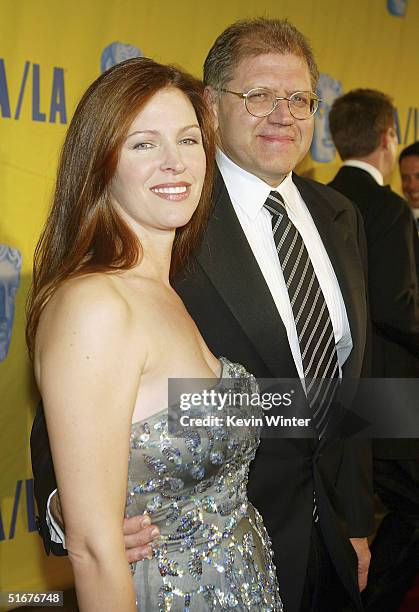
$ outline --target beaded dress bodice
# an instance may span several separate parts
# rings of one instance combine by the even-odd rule
[[[209,427],[188,427],[175,437],[169,433],[167,409],[132,425],[131,435],[126,516],[132,516],[145,512],[149,513],[152,523],[160,527],[161,536],[153,546],[153,559],[137,563],[133,577],[137,595],[138,611],[241,611],[276,612],[282,609],[269,539],[260,516],[247,499],[247,480],[250,463],[254,457],[259,441],[260,428],[257,423],[262,411],[260,407],[241,403],[240,407],[230,403],[228,413],[234,420],[234,414],[249,424],[232,428],[225,424]],[[226,391],[225,384],[235,393],[248,394],[257,393],[256,380],[242,367],[221,357],[222,375],[217,387]],[[213,406],[205,412],[217,411],[217,406]]]

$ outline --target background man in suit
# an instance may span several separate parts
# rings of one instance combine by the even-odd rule
[[[399,159],[399,167],[402,185],[403,193],[411,208],[415,219],[418,231],[419,233],[419,140],[402,150]]]
[[[417,284],[419,265],[418,239],[411,213],[406,202],[389,188],[383,186],[384,177],[390,175],[396,162],[397,139],[394,123],[394,108],[389,97],[375,90],[359,89],[347,93],[334,102],[329,117],[331,135],[344,164],[330,185],[351,199],[359,208],[363,217],[367,239],[369,266],[369,291],[373,331],[372,376],[398,378],[419,377],[419,320]],[[369,582],[364,598],[369,611],[398,611],[403,596],[419,570],[419,440],[400,440],[375,440],[374,445],[374,485],[383,502],[391,512],[384,518],[372,547],[372,558]]]
[[[217,174],[213,195],[214,207],[201,249],[187,271],[176,280],[177,289],[212,351],[241,363],[258,377],[300,378],[329,376],[335,382],[342,376],[356,378],[364,371],[367,330],[367,311],[365,277],[365,248],[362,225],[355,209],[347,199],[321,184],[299,178],[291,173],[309,150],[313,132],[313,115],[318,105],[315,90],[318,72],[309,44],[295,27],[283,20],[258,19],[234,23],[219,36],[206,59],[204,70],[207,97],[213,111],[218,137]],[[372,531],[372,519],[368,445],[328,438],[328,426],[338,416],[332,404],[314,401],[305,407],[314,420],[313,404],[316,408],[316,430],[321,438],[265,438],[261,443],[249,477],[249,496],[261,513],[273,542],[282,598],[287,612],[309,611],[334,612],[362,608],[358,587],[364,588],[370,560],[366,537]],[[51,478],[37,474],[46,441],[41,442],[42,417],[38,415],[33,436],[35,487],[44,535],[46,499],[55,485]],[[135,546],[135,529],[126,524],[127,543]],[[286,245],[285,258],[294,265],[287,267],[281,245]],[[322,399],[327,397],[329,386],[322,389]]]

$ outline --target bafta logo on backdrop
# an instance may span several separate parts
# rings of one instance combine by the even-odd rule
[[[310,151],[312,159],[317,162],[322,163],[332,162],[335,157],[336,150],[332,141],[329,128],[329,113],[334,100],[342,94],[343,90],[341,82],[335,79],[327,73],[321,73],[318,84],[317,93],[321,100],[318,111],[315,116],[314,135]]]
[[[387,0],[387,8],[390,14],[394,16],[404,17],[406,13],[407,7],[407,0]]]
[[[100,64],[101,72],[102,73],[113,66],[127,59],[137,57],[143,57],[144,55],[140,49],[132,45],[123,43],[117,41],[110,44],[102,51]]]
[[[22,257],[18,250],[5,244],[0,244],[0,362],[6,359],[8,352],[11,340],[14,316],[15,302],[15,297],[19,286]]]

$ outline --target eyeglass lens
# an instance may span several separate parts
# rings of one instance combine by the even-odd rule
[[[245,99],[247,111],[254,116],[261,117],[266,116],[272,112],[276,105],[277,100],[275,94],[269,90],[261,89],[254,89],[249,91]],[[317,99],[309,92],[296,92],[290,96],[288,103],[291,114],[298,119],[306,119],[313,115],[317,109],[318,103]]]

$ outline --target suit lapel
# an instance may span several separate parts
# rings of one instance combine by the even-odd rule
[[[346,377],[359,377],[364,351],[366,336],[366,305],[365,298],[366,290],[364,280],[363,267],[359,249],[357,237],[351,229],[354,225],[349,222],[348,216],[350,212],[337,196],[337,199],[326,198],[316,189],[314,184],[294,175],[293,179],[311,214],[334,269],[344,301],[348,318],[353,344],[352,350],[344,366],[343,370]]]
[[[214,191],[214,207],[205,236],[203,245],[198,256],[198,261],[240,325],[243,331],[249,338],[273,377],[293,378],[298,377],[290,349],[286,332],[270,292],[239,222],[220,174],[217,173]]]
[[[283,378],[294,378],[298,377],[285,329],[269,290],[238,220],[222,178],[218,173],[216,178],[213,201],[214,205],[201,250],[197,258],[202,267],[264,362],[272,377]],[[365,288],[363,282],[363,271],[356,238],[351,231],[352,224],[348,222],[347,205],[340,202],[338,198],[327,198],[315,188],[315,184],[295,176],[294,180],[313,218],[336,274],[345,304],[354,346],[344,368],[345,377],[358,377],[361,366],[365,340]]]
[[[217,172],[214,190],[214,206],[198,261],[261,356],[272,376],[293,378],[297,376],[285,329],[269,290],[235,213],[221,175]],[[337,198],[327,198],[315,188],[315,184],[294,175],[293,179],[312,216],[336,274],[346,308],[354,347],[344,367],[344,376],[357,377],[360,371],[366,336],[365,316],[366,310],[362,263],[356,236],[351,229],[354,225],[348,222],[348,207]]]

